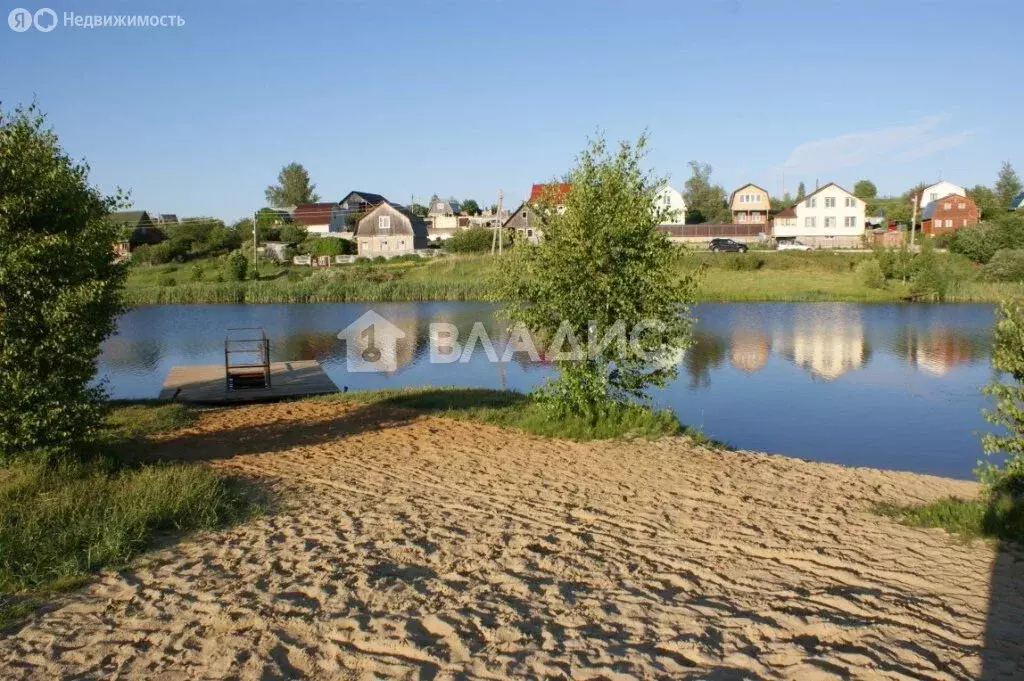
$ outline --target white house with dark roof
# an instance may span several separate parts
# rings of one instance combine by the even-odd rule
[[[962,196],[966,196],[966,190],[962,187],[947,181],[940,181],[923,189],[919,197],[919,209],[923,210],[928,204],[941,198],[952,194]]]
[[[835,183],[829,183],[808,195],[789,209],[778,214],[773,222],[773,236],[778,240],[798,240],[806,245],[818,248],[858,248],[862,246],[865,229],[865,202]]]

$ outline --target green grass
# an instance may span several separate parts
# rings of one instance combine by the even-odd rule
[[[145,465],[138,462],[147,436],[190,423],[195,416],[180,404],[118,405],[110,418],[110,428],[103,445],[109,454],[85,461],[50,466],[24,462],[0,469],[0,628],[19,621],[48,593],[80,585],[95,570],[125,565],[163,536],[214,527],[243,518],[257,509],[238,481],[221,476],[208,467],[194,464],[164,463]],[[121,450],[137,456],[116,458],[109,453]]]
[[[578,417],[556,417],[543,405],[520,393],[505,391],[446,387],[442,388],[416,388],[376,391],[361,391],[312,399],[352,402],[435,413],[452,418],[483,422],[523,431],[540,436],[561,438],[579,441],[620,438],[656,438],[668,435],[684,434],[684,429],[670,410],[656,411],[639,406],[620,406],[594,419]]]
[[[948,497],[929,504],[920,506],[880,505],[873,509],[879,514],[894,518],[910,526],[942,528],[966,540],[985,538],[1008,540],[1024,544],[1024,498],[1016,497],[1005,491],[996,491],[971,499]]]
[[[127,298],[131,304],[218,303],[299,303],[372,301],[391,302],[443,300],[483,300],[489,298],[497,259],[489,255],[460,255],[428,259],[381,262],[361,262],[322,269],[294,266],[263,266],[261,280],[239,282],[191,281],[192,263],[132,268],[127,285]],[[752,251],[746,254],[713,254],[702,251],[688,251],[683,267],[693,270],[703,266],[702,284],[697,293],[699,301],[892,302],[906,299],[910,288],[899,282],[889,282],[884,289],[866,287],[855,266],[871,257],[870,253]],[[960,269],[946,299],[952,302],[993,302],[1010,295],[1024,295],[1024,283],[989,283],[974,281],[974,273]],[[160,285],[168,279],[175,280],[174,286]],[[211,273],[217,263],[209,262]]]

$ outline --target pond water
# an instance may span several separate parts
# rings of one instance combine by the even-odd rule
[[[970,478],[981,453],[978,432],[988,429],[980,410],[989,403],[979,389],[994,377],[989,358],[994,309],[991,305],[889,305],[822,303],[733,303],[698,305],[694,345],[686,354],[675,382],[652,394],[657,405],[674,409],[680,419],[733,446],[810,459]],[[428,361],[429,323],[456,323],[465,338],[474,322],[482,322],[501,352],[500,328],[490,304],[467,302],[144,306],[122,316],[117,334],[104,343],[99,374],[114,398],[154,398],[173,364],[221,364],[227,327],[263,326],[269,336],[274,360],[318,359],[336,384],[354,389],[428,385],[451,385],[528,390],[552,374],[551,365],[524,360],[492,365],[481,348],[464,362],[438,364]],[[370,308],[391,320],[406,334],[396,353],[397,370],[389,373],[352,373],[346,370],[345,344],[336,335]]]

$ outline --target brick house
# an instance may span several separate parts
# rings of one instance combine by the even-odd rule
[[[953,232],[958,229],[975,224],[979,221],[980,217],[979,209],[973,200],[969,197],[956,194],[950,194],[929,203],[925,208],[921,218],[922,233],[928,235]]]

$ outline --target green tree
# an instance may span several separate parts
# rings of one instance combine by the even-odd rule
[[[248,271],[249,263],[247,257],[239,250],[232,253],[227,259],[227,267],[228,273],[233,280],[238,281],[243,281],[246,277]]]
[[[688,212],[686,218],[687,223],[721,222],[729,220],[731,214],[726,204],[726,191],[719,185],[713,185],[710,180],[712,171],[712,165],[697,161],[690,161],[691,177],[685,181],[684,195]]]
[[[38,454],[51,458],[80,455],[102,426],[106,398],[103,389],[92,384],[101,342],[114,331],[116,318],[124,308],[121,297],[126,270],[115,262],[112,245],[119,229],[106,218],[120,198],[106,197],[89,184],[87,164],[71,161],[35,106],[7,112],[0,109],[0,244],[0,344],[0,461]]]
[[[574,338],[584,347],[583,357],[557,362],[559,376],[539,391],[539,396],[558,412],[594,416],[628,400],[644,397],[648,386],[660,386],[677,374],[674,360],[690,342],[691,319],[689,312],[695,293],[695,278],[680,267],[681,249],[675,248],[657,228],[666,211],[655,202],[658,188],[665,182],[641,170],[647,138],[641,137],[635,145],[623,142],[615,152],[609,151],[603,139],[594,140],[578,157],[577,164],[567,178],[573,187],[564,198],[565,210],[560,212],[548,201],[537,208],[544,237],[537,247],[516,249],[499,263],[500,274],[494,296],[505,303],[509,320],[530,330],[534,338]],[[588,336],[601,339],[618,327],[633,333],[637,343],[610,342],[602,349],[586,350]]]
[[[1011,379],[1007,382],[995,381],[985,388],[986,393],[995,397],[996,402],[995,409],[985,411],[986,420],[999,427],[1001,432],[985,434],[981,440],[986,454],[1004,454],[1008,457],[1002,467],[989,463],[980,465],[978,470],[979,478],[993,487],[1008,487],[1019,496],[1024,493],[1024,301],[1006,301],[1001,305],[994,330],[994,342],[992,358],[992,368]]]
[[[991,219],[1005,212],[1005,207],[1000,203],[1000,199],[992,189],[986,186],[979,184],[972,188],[968,189],[966,193],[975,203],[979,209],[981,219],[986,220]]]
[[[279,228],[279,240],[291,244],[297,244],[305,241],[308,236],[308,229],[303,225],[295,223],[286,223]]]
[[[451,238],[443,242],[444,250],[453,253],[480,253],[489,252],[494,238],[492,230],[480,227],[476,227],[456,232]]]
[[[466,199],[461,203],[461,207],[462,211],[470,215],[476,215],[480,213],[480,209],[479,205],[476,200],[470,199]]]
[[[409,207],[410,212],[415,216],[423,218],[427,217],[428,213],[428,208],[421,204],[416,203],[412,203]]]
[[[278,184],[268,186],[265,191],[265,198],[271,206],[282,208],[301,204],[318,202],[319,198],[315,191],[316,185],[311,183],[309,173],[301,164],[294,162],[283,167],[278,176]]]
[[[802,180],[798,185],[796,196],[796,201],[798,202],[802,200],[806,197],[806,189],[805,185]]]
[[[877,189],[874,183],[867,179],[863,179],[855,183],[853,190],[854,195],[866,201],[877,197]]]
[[[1017,174],[1009,162],[1004,162],[1000,170],[994,189],[999,202],[999,205],[1002,210],[1008,210],[1010,207],[1014,198],[1021,193],[1023,186]]]

